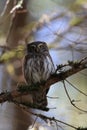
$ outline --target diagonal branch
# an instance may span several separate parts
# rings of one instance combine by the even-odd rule
[[[68,61],[68,66],[70,67],[66,70],[61,70],[59,73],[57,72],[50,76],[48,80],[42,85],[42,82],[41,84],[37,84],[29,86],[25,84],[23,85],[18,85],[18,88],[16,90],[3,92],[0,94],[0,103],[6,102],[7,101],[11,101],[15,98],[25,95],[32,94],[32,93],[37,91],[42,92],[47,90],[45,89],[47,89],[52,85],[57,82],[62,81],[69,77],[70,76],[71,76],[82,70],[86,69],[87,67],[87,57],[81,60],[76,62],[72,62]]]
[[[58,75],[57,73],[51,76],[50,76],[45,85],[46,89],[47,88],[51,85],[57,82],[64,80],[69,77],[77,73],[78,72],[79,72],[87,68],[87,60],[86,62],[87,58],[87,57],[85,58],[84,58],[78,62],[73,62],[67,61],[69,62],[68,65],[68,66],[72,67],[71,68],[65,71],[61,71]],[[63,64],[63,66],[64,66],[64,65]]]
[[[60,123],[72,128],[77,130],[77,127],[74,126],[70,124],[63,121],[59,120],[54,117],[49,117],[45,115],[38,113],[32,112],[28,109],[29,108],[25,106],[25,105],[17,103],[17,102],[14,103],[21,109],[36,117],[35,121],[34,120],[34,124],[36,120],[38,118],[42,119],[45,123],[47,123],[49,119],[50,122]]]

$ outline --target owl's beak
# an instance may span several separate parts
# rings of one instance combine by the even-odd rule
[[[39,52],[39,48],[37,46],[36,52],[38,53]]]

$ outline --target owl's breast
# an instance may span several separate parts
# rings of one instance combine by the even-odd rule
[[[51,59],[49,58],[51,57],[45,56],[36,56],[38,57],[33,57],[28,60],[26,66],[27,69],[26,69],[25,73],[26,81],[30,84],[39,82],[47,80],[51,74],[55,71],[54,66]]]

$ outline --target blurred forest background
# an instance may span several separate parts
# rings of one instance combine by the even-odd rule
[[[37,41],[45,41],[48,45],[52,58],[56,68],[56,65],[65,63],[69,60],[78,60],[82,58],[87,56],[87,0],[0,0],[0,59],[0,92],[8,90],[16,90],[17,84],[24,81],[22,70],[22,61],[24,54],[25,47],[28,42]],[[50,92],[49,90],[48,96],[55,97],[59,97],[55,99],[53,98],[48,98],[48,106],[51,108],[55,108],[57,109],[52,109],[48,112],[45,112],[33,110],[33,111],[55,117],[55,118],[66,122],[74,126],[79,127],[87,127],[87,113],[78,110],[71,105],[67,97],[63,87],[63,84],[60,82],[51,87]],[[5,102],[0,107],[0,130],[53,130],[57,130],[56,124],[46,124],[41,120],[37,119],[34,126],[30,129],[29,126],[34,122],[34,118],[28,113],[22,110],[14,104]],[[79,89],[87,94],[87,69],[72,76],[67,79],[68,81]],[[83,95],[75,89],[67,82],[66,83],[67,89],[72,99],[79,101],[76,102],[77,106],[87,111],[87,97]],[[67,126],[63,124],[58,123],[58,130],[73,130]]]

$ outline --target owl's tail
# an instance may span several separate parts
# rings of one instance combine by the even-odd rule
[[[46,108],[48,104],[47,100],[47,96],[46,96],[48,91],[47,89],[47,92],[41,93],[42,92],[37,92],[32,95],[33,100],[33,104],[37,106],[37,108],[42,108],[42,109]]]

